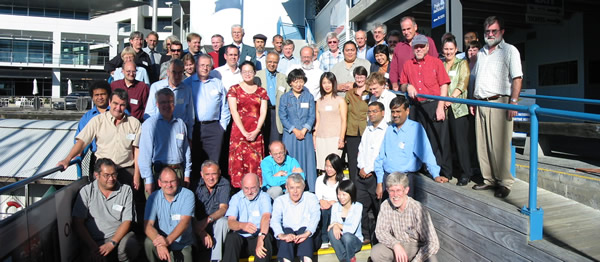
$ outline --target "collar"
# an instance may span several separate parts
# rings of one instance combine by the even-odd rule
[[[423,59],[422,61],[418,61],[414,55],[413,56],[411,60],[412,60],[414,64],[425,63],[429,62],[429,61],[431,58],[429,54],[426,54]]]
[[[108,200],[117,195],[122,191],[122,187],[120,183],[117,180],[115,183],[115,190],[111,190],[111,192],[108,197],[105,198],[105,200]],[[97,179],[95,179],[92,183],[93,188],[95,188],[100,194],[100,195],[104,196],[102,193],[102,192],[99,187]]]
[[[111,122],[111,123],[115,123],[113,122],[117,119],[111,114],[110,110],[106,110],[104,114],[106,115]],[[129,116],[125,113],[124,113],[122,119],[120,121],[122,122],[120,123],[127,122],[127,117]]]
[[[162,114],[158,113],[157,115],[157,119],[161,120],[165,120],[166,121],[163,117]],[[168,121],[168,123],[172,123],[177,121],[174,115],[172,116],[170,121]]]
[[[276,77],[278,73],[277,71],[273,72],[271,72],[267,70],[266,71],[267,76]]]
[[[178,198],[179,194],[182,190],[182,188],[183,187],[179,186],[178,187],[171,203],[174,202],[176,202]],[[160,194],[158,195],[162,196],[160,197],[166,201],[168,201],[165,196],[164,193],[164,192],[161,188],[160,190]]]
[[[290,55],[290,58],[285,57],[285,55],[281,55],[281,58],[284,59],[288,60],[289,61],[296,59],[295,58],[293,55],[293,53],[291,57]]]
[[[496,46],[495,49],[503,49],[505,48],[505,44],[506,44],[503,38]],[[489,54],[489,46],[490,45],[486,44],[483,49],[486,54]]]
[[[388,126],[388,124],[382,119],[378,126],[376,127],[374,127],[372,122],[370,121],[368,121],[368,125],[367,127],[372,131],[379,129],[382,130],[386,129]]]

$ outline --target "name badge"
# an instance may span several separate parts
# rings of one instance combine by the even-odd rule
[[[124,209],[124,207],[120,205],[116,204],[115,203],[112,207],[113,210],[120,212]]]
[[[177,98],[176,104],[183,104],[184,103],[184,99],[182,98],[178,99]]]
[[[362,100],[368,100],[369,99],[369,95],[363,95],[362,98]]]
[[[179,214],[173,214],[172,216],[171,214],[171,219],[177,221],[179,221],[181,217],[181,215]]]
[[[285,92],[285,87],[281,86],[279,86],[279,91],[281,92]]]
[[[398,146],[400,149],[404,149],[405,147],[405,143],[404,142],[400,142],[398,145]]]
[[[259,211],[253,211],[252,214],[252,216],[256,217],[260,216],[260,215]]]
[[[303,108],[309,108],[309,103],[304,102],[306,103],[301,103],[300,107]]]
[[[142,64],[146,66],[148,66],[148,63],[146,61],[142,61]]]
[[[456,70],[451,70],[453,71],[449,71],[448,74],[450,76],[455,76],[456,74]]]
[[[176,139],[179,140],[183,140],[184,138],[184,134],[182,133],[180,133],[176,135]]]
[[[386,72],[384,75],[385,78],[388,79],[389,79],[389,73]]]
[[[214,96],[219,94],[218,90],[212,90],[211,89],[210,94]]]
[[[138,104],[138,100],[136,99],[131,98],[130,100],[130,104],[138,105],[136,104]]]
[[[132,134],[127,134],[126,138],[129,140],[135,140],[136,136],[136,134],[130,133]]]
[[[247,61],[251,61],[251,56],[246,56],[245,60]]]
[[[333,107],[329,105],[327,106],[325,106],[325,111],[332,111],[333,109]]]

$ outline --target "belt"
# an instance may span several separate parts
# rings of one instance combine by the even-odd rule
[[[153,164],[155,165],[153,166],[158,166],[162,168],[168,167],[175,170],[178,169],[182,169],[182,165],[180,164],[163,164],[158,162]]]
[[[208,121],[196,121],[197,123],[204,124],[209,124],[214,123],[219,121],[217,120],[212,120]]]
[[[504,97],[504,95],[497,95],[489,97],[485,98],[481,98],[477,100],[490,101],[496,100],[502,97]]]
[[[432,99],[425,99],[427,100],[419,101],[419,103],[423,104],[431,102],[432,102],[436,101]]]
[[[272,106],[270,105],[269,104],[268,109],[272,109],[272,110],[276,109],[276,106]]]

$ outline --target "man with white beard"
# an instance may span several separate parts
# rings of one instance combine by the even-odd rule
[[[299,69],[303,70],[306,75],[307,79],[305,86],[308,89],[315,99],[315,101],[320,98],[320,93],[319,84],[320,78],[323,72],[320,68],[314,66],[313,59],[313,48],[309,46],[306,46],[301,49],[300,54],[301,60],[301,64],[293,65],[289,67],[288,73],[295,69]]]
[[[475,81],[474,98],[495,103],[507,103],[517,105],[522,84],[523,73],[519,52],[516,47],[507,43],[503,40],[504,28],[504,22],[500,17],[490,16],[484,22],[484,37],[486,44],[479,52],[477,56],[477,63],[474,69],[477,73]],[[473,186],[473,190],[480,190],[495,189],[495,197],[504,198],[509,195],[514,179],[510,172],[511,155],[510,150],[513,125],[512,118],[517,115],[517,111],[509,111],[487,107],[478,107],[477,113],[472,106],[470,112],[476,116],[476,137],[478,158],[484,183]]]

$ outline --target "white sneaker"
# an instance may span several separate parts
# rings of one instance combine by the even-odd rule
[[[321,247],[319,248],[322,249],[328,249],[330,247],[330,243],[322,243]]]

